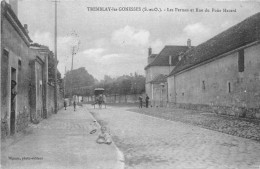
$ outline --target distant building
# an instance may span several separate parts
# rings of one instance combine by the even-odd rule
[[[167,93],[167,84],[166,75],[169,75],[178,62],[179,57],[178,59],[179,54],[183,53],[190,49],[191,48],[190,44],[190,40],[188,40],[188,45],[186,46],[165,46],[159,54],[152,54],[152,50],[150,47],[148,50],[148,64],[145,68],[146,74],[146,82],[145,89],[150,99],[152,105],[155,106],[161,106],[166,103],[168,98]]]
[[[211,110],[223,114],[227,114],[239,116],[260,117],[259,111],[260,105],[260,13],[257,13],[225,31],[181,55],[181,59],[170,74],[167,80],[169,88],[168,87],[169,102],[173,105],[188,108],[203,110]]]

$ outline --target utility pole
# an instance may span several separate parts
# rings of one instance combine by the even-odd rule
[[[71,48],[72,56],[72,57],[71,72],[73,69],[73,65],[74,57],[77,53],[79,49],[80,42],[78,34],[77,35],[76,31],[73,31],[71,34],[71,36],[73,39],[74,40]]]
[[[55,45],[55,66],[54,70],[55,74],[54,91],[54,113],[56,114],[58,112],[57,103],[57,86],[58,88],[57,81],[57,0],[54,1],[55,5],[55,36],[54,34],[55,38],[54,37]]]
[[[1,66],[2,62],[1,64],[2,60],[1,62],[2,58],[2,56],[0,53],[1,58],[0,56],[0,91],[1,89],[0,96],[0,108],[2,108],[2,100],[1,102],[2,96],[2,90],[1,83],[2,83],[1,80],[2,76],[1,73],[2,75],[1,70]],[[1,34],[2,30],[2,24],[0,27],[0,50],[2,53],[2,32]],[[0,7],[0,15],[2,18],[2,7]],[[1,114],[0,116],[2,116],[2,113]],[[2,119],[3,117],[0,118]]]
[[[76,48],[72,47],[72,59],[71,72],[73,69],[73,60],[75,49]]]

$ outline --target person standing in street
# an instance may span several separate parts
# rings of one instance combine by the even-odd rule
[[[139,108],[142,108],[143,100],[142,96],[140,94],[139,99]]]
[[[66,111],[67,103],[65,99],[64,98],[64,107]]]
[[[76,101],[75,100],[73,101],[74,111],[76,110]]]
[[[146,95],[146,99],[145,97],[146,104],[146,108],[148,108],[149,100],[149,98],[147,94]]]

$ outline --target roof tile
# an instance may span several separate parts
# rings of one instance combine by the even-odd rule
[[[172,56],[172,65],[176,65],[176,64],[178,61],[178,57],[179,53],[187,51],[189,48],[186,46],[165,46],[162,50],[156,57],[153,62],[148,65],[145,69],[151,66],[169,66],[169,56]]]
[[[236,25],[219,34],[205,42],[190,50],[185,53],[183,58],[176,66],[170,74],[171,75],[172,75],[181,71],[208,60],[238,48],[248,44],[256,41],[260,39],[260,12],[248,18]]]

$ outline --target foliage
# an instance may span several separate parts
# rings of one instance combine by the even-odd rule
[[[82,95],[82,96],[86,95],[90,95],[95,81],[94,77],[85,70],[85,68],[81,67],[82,68],[72,70],[72,71],[67,72],[64,79],[65,85],[66,90],[65,91],[67,96],[78,95]]]
[[[94,95],[94,89],[97,88],[104,88],[105,90],[105,94],[110,95],[119,95],[136,94],[140,94],[144,92],[145,90],[145,77],[142,75],[138,75],[137,73],[128,75],[123,75],[119,77],[115,78],[113,78],[107,75],[105,75],[103,80],[98,81],[82,67],[78,69],[77,69],[67,72],[64,79],[63,80],[65,83],[65,93],[66,97],[70,97],[73,95],[87,96],[91,96]]]
[[[145,77],[142,75],[138,75],[136,72],[134,75],[130,74],[131,75],[125,75],[115,78],[111,78],[110,76],[106,75],[104,76],[104,80],[102,80],[94,86],[96,87],[100,87],[105,89],[105,93],[109,95],[114,95],[116,94],[120,95],[135,94],[140,94],[144,92],[145,90]]]
[[[48,56],[48,82],[52,84],[54,84],[55,78],[55,60],[53,52],[50,52]],[[57,82],[59,86],[62,86],[62,83],[61,74],[57,69]]]

